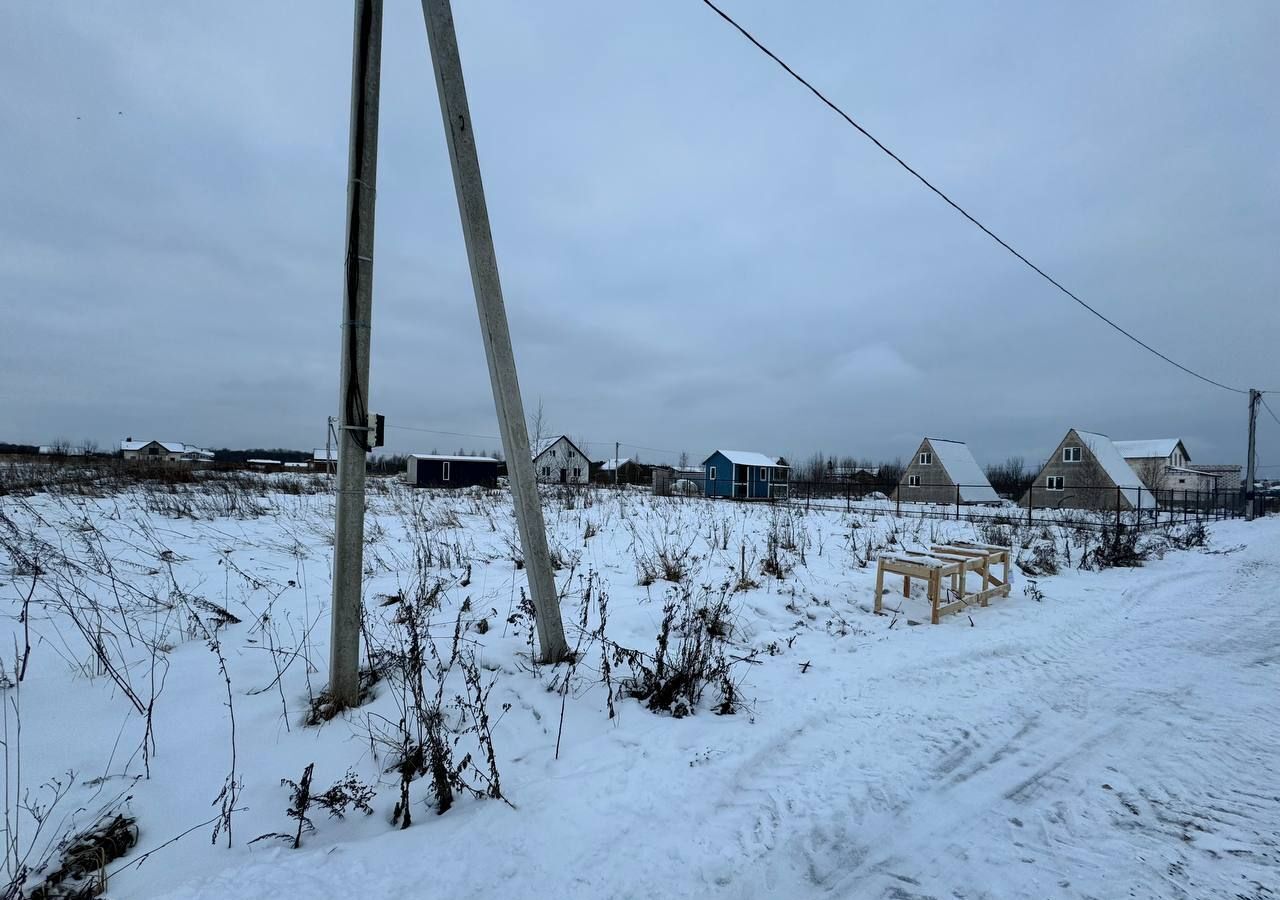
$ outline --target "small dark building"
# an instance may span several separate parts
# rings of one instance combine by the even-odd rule
[[[652,484],[653,466],[628,458],[606,460],[600,463],[591,463],[592,482],[603,484],[621,484],[644,485]]]
[[[409,457],[407,465],[407,479],[410,485],[421,487],[439,487],[458,488],[474,486],[495,487],[498,475],[498,460],[491,457],[454,456],[425,454],[414,454]]]

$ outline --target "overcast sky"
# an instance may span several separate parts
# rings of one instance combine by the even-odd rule
[[[910,455],[923,434],[967,441],[982,463],[1017,455],[1039,462],[1070,426],[1131,438],[1183,436],[1196,462],[1244,461],[1246,399],[1188,378],[1109,330],[1000,250],[803,90],[697,0],[605,4],[594,0],[459,0],[455,13],[525,403],[602,459],[615,441],[702,455],[721,446],[803,457],[816,450],[879,458]],[[53,2],[0,5],[0,441],[160,438],[209,446],[314,447],[337,403],[352,19],[349,2]],[[872,3],[724,0],[724,7],[900,154],[1084,298],[1173,357],[1230,384],[1280,388],[1280,101],[1280,3]],[[386,0],[370,405],[395,425],[492,436],[496,425],[419,4]],[[390,429],[394,451],[495,447],[498,442]],[[1263,413],[1261,462],[1280,463],[1280,428]]]

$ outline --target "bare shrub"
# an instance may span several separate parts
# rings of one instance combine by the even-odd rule
[[[714,686],[719,694],[712,707],[717,714],[731,714],[741,707],[733,665],[751,657],[731,660],[726,651],[729,638],[733,630],[732,614],[726,598],[729,588],[726,584],[718,594],[710,594],[704,587],[697,597],[686,587],[670,589],[664,603],[662,620],[652,655],[615,646],[613,664],[629,667],[631,674],[621,680],[622,693],[642,701],[653,711],[664,711],[679,719],[695,712],[708,686]]]
[[[314,833],[316,827],[308,814],[314,805],[322,809],[332,818],[342,819],[350,811],[354,809],[370,815],[374,812],[370,803],[376,793],[373,787],[360,781],[353,771],[349,770],[344,777],[320,794],[313,793],[311,788],[314,766],[311,762],[305,768],[298,783],[288,778],[281,779],[281,785],[290,788],[290,804],[286,810],[286,815],[298,822],[294,834],[278,833],[268,833],[255,838],[251,843],[267,839],[279,839],[291,842],[292,849],[300,849],[303,833]]]

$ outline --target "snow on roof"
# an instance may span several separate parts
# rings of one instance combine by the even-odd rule
[[[631,458],[623,458],[619,459],[616,458],[612,459],[608,459],[602,462],[600,467],[602,471],[612,471],[616,468],[619,468],[631,462]]]
[[[337,447],[331,447],[329,448],[314,448],[312,457],[313,461],[338,461],[338,451]]]
[[[266,465],[282,465],[281,461],[277,459],[257,458],[252,458],[247,460],[247,464]]]
[[[419,460],[436,461],[470,461],[489,462],[498,463],[497,459],[493,457],[483,456],[448,455],[434,454],[411,454],[412,458]]]
[[[583,452],[565,435],[556,435],[556,436],[541,439],[530,443],[531,456],[535,459],[544,453],[559,441],[563,439],[581,454]]]
[[[704,463],[717,453],[723,455],[732,463],[737,465],[776,467],[780,466],[776,458],[771,457],[752,451],[728,450],[717,450],[710,455]],[[780,467],[788,467],[784,465]]]
[[[1167,466],[1166,470],[1170,472],[1193,474],[1216,478],[1221,477],[1221,473],[1208,470],[1179,466]]]
[[[123,451],[135,451],[140,450],[153,443],[160,444],[167,452],[180,453],[199,450],[198,448],[190,447],[180,442],[155,441],[149,440],[140,441],[128,440],[122,440],[119,448]]]
[[[1121,488],[1126,500],[1135,507],[1141,502],[1143,506],[1152,507],[1156,505],[1154,497],[1142,487],[1142,481],[1113,443],[1106,435],[1073,429],[1117,487]]]
[[[1179,438],[1163,438],[1157,439],[1122,441],[1114,441],[1113,444],[1122,457],[1126,459],[1168,458],[1180,442]]]
[[[965,443],[935,438],[927,438],[952,481],[959,486],[961,499],[965,502],[995,502],[1001,499],[992,486]]]

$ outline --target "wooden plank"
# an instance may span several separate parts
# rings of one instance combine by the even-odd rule
[[[882,605],[884,574],[885,570],[883,560],[879,560],[877,568],[875,601],[874,604],[874,611],[878,614],[882,612]]]
[[[929,582],[929,595],[931,603],[931,624],[935,625],[939,624],[939,609],[941,572],[935,570]]]
[[[932,545],[931,551],[938,554],[947,554],[963,556],[971,558],[975,558],[986,557],[990,555],[987,551],[979,550],[965,547],[946,545]]]

